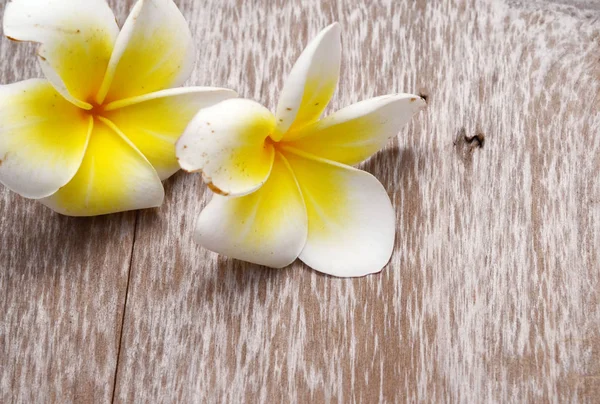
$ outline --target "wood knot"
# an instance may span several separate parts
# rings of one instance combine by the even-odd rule
[[[478,132],[472,136],[468,136],[465,128],[463,127],[458,130],[459,131],[453,144],[458,154],[462,161],[466,164],[470,164],[472,161],[472,157],[473,153],[476,149],[480,149],[484,147],[485,141],[485,136],[482,132]]]
[[[453,144],[457,147],[459,147],[463,144],[467,144],[471,146],[470,148],[471,150],[477,148],[483,148],[485,144],[485,135],[480,132],[472,136],[468,136],[464,127],[462,127],[458,132],[456,139]]]
[[[479,148],[483,148],[485,143],[485,138],[484,134],[480,133],[478,133],[475,135],[470,137],[466,136],[465,135],[465,140],[468,144],[472,144],[475,143],[475,147]]]

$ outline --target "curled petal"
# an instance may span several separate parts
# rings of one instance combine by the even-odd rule
[[[425,108],[426,104],[424,100],[416,95],[406,94],[398,94],[379,97],[363,101],[344,108],[329,116],[290,135],[286,140],[291,146],[323,158],[350,165],[356,164],[368,158],[385,146],[389,139],[397,135],[400,130],[412,117],[416,113]]]
[[[356,277],[378,272],[386,265],[392,254],[395,236],[395,215],[389,198],[385,190],[378,180],[368,173],[337,163],[317,158],[293,149],[283,148],[284,153],[301,188],[308,214],[308,236],[306,244],[299,258],[313,269],[330,275],[342,277]]]
[[[187,22],[172,0],[139,0],[132,10],[119,35],[101,88],[96,98],[98,103],[114,101],[137,96],[182,85],[190,76],[193,65],[194,55],[192,37]]]
[[[322,31],[306,48],[300,56],[286,81],[280,97],[276,112],[278,135],[275,139],[279,141],[285,133],[318,120],[328,104],[335,90],[339,78],[341,57],[341,50],[340,27],[338,23],[334,23]]]
[[[119,31],[113,13],[104,0],[13,0],[6,5],[4,17],[4,32],[7,37],[17,40],[37,42],[41,44],[38,52],[42,68],[46,76],[63,96],[73,103],[84,109],[92,109],[87,101],[91,100],[100,87]]]
[[[59,213],[70,216],[90,216],[161,206],[164,196],[164,192],[160,179],[151,165],[137,149],[130,143],[126,139],[113,124],[103,118],[95,121],[89,144],[82,163],[77,173],[71,181],[50,197],[40,201]]]
[[[267,180],[273,163],[274,151],[273,145],[265,140],[273,132],[275,124],[273,115],[264,107],[253,101],[241,99],[231,99],[201,110],[194,118],[176,144],[176,152],[181,168],[190,172],[202,171],[204,179],[212,190],[222,195],[243,195],[255,191]]]
[[[36,199],[45,197],[52,194],[71,180],[77,171],[82,161],[92,126],[92,120],[83,111],[67,101],[56,91],[48,81],[40,79],[33,79],[9,85],[0,86],[0,181],[12,190],[23,196]]]
[[[216,195],[201,213],[196,225],[195,240],[204,247],[218,253],[234,258],[275,268],[280,268],[288,265],[294,261],[303,248],[307,237],[307,218],[304,203],[296,181],[284,157],[277,152],[272,172],[267,182],[256,192],[242,197],[228,198]]]
[[[203,108],[236,96],[235,92],[224,89],[204,87],[188,87],[165,90],[112,103],[105,108],[104,116],[114,123],[126,136],[144,155],[157,171],[161,180],[168,178],[180,168],[175,155],[175,142],[183,133],[187,125],[198,111]]]

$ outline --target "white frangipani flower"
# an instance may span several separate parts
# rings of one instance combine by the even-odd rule
[[[256,102],[242,99],[232,99],[202,110],[192,121],[176,145],[177,155],[182,169],[192,172],[201,171],[204,179],[216,194],[199,216],[195,233],[196,241],[210,250],[235,258],[272,267],[284,267],[299,258],[317,271],[336,276],[353,277],[379,272],[389,260],[393,249],[395,234],[395,214],[388,196],[380,182],[370,174],[351,167],[376,153],[426,104],[420,97],[409,94],[386,95],[354,104],[320,120],[321,116],[336,88],[339,76],[341,53],[340,26],[336,23],[323,30],[306,48],[295,65],[283,89],[275,115]]]
[[[172,88],[182,85],[191,73],[194,57],[192,37],[186,21],[172,0],[141,0],[137,2],[120,32],[113,14],[105,0],[13,0],[6,5],[4,17],[4,34],[13,40],[39,42],[39,61],[47,80],[36,79],[0,86],[0,181],[10,189],[26,197],[39,200],[59,213],[76,216],[86,216],[159,206],[163,202],[164,192],[161,182],[178,170],[174,144],[194,115],[202,108],[236,95],[233,91],[206,87]]]

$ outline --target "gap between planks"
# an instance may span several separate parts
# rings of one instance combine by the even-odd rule
[[[121,348],[123,340],[123,333],[127,307],[128,298],[134,255],[138,222],[139,220],[139,211],[136,211],[135,214],[133,230],[133,236],[130,254],[126,287],[120,326],[116,362],[113,381],[113,389],[111,399],[111,403],[115,403],[116,392],[121,352]]]

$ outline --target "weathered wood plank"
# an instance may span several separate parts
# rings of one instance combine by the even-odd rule
[[[123,311],[133,238],[136,213],[130,213],[90,219],[78,219],[59,216],[41,205],[21,198],[0,185],[0,403],[81,402],[109,402],[112,397]],[[1,39],[0,44],[0,83],[4,84],[42,75],[36,64],[34,47]]]
[[[281,397],[295,401],[362,402],[420,400],[427,402],[536,401],[594,402],[600,393],[600,291],[599,277],[600,217],[599,152],[600,30],[597,4],[584,0],[542,2],[492,1],[386,2],[249,2],[184,0],[179,3],[192,24],[198,43],[198,68],[192,83],[228,86],[273,108],[286,73],[309,38],[330,22],[337,19],[344,25],[344,59],[342,83],[333,103],[334,109],[370,96],[396,91],[420,91],[428,95],[430,106],[396,141],[364,166],[381,179],[389,191],[398,212],[398,241],[391,265],[380,275],[358,280],[339,280],[316,275],[299,263],[284,271],[271,271],[205,253],[191,241],[193,221],[208,197],[195,176],[178,175],[167,183],[168,198],[163,209],[140,213],[117,380],[116,401],[260,401]],[[93,219],[64,219],[1,188],[0,193],[0,402],[105,402],[111,400],[135,217],[132,213]],[[32,49],[0,41],[1,83],[41,75],[32,65]],[[132,2],[113,1],[119,20],[123,21]],[[486,138],[482,149],[464,139],[480,133]]]
[[[2,191],[0,201],[0,242],[2,246],[0,253],[0,378],[0,403],[61,402],[109,402],[112,392],[133,234],[134,214],[122,215],[109,218],[73,219],[58,217],[42,207]]]
[[[366,164],[366,169],[382,179],[397,208],[398,240],[392,262],[381,275],[355,280],[341,280],[320,276],[299,263],[288,269],[275,271],[220,258],[194,245],[191,239],[194,220],[209,196],[196,176],[178,175],[167,183],[167,200],[161,211],[141,213],[137,232],[116,391],[117,401],[200,402],[255,402],[259,401],[332,402],[484,402],[488,401],[595,402],[600,392],[600,259],[600,216],[599,13],[582,0],[575,7],[539,2],[496,2],[480,0],[338,2],[232,1],[180,2],[198,40],[198,65],[193,84],[226,85],[273,108],[285,75],[308,40],[334,19],[342,22],[344,50],[341,85],[333,103],[335,109],[374,95],[400,91],[424,92],[430,106],[390,147]],[[464,139],[478,134],[485,136],[483,149]]]

